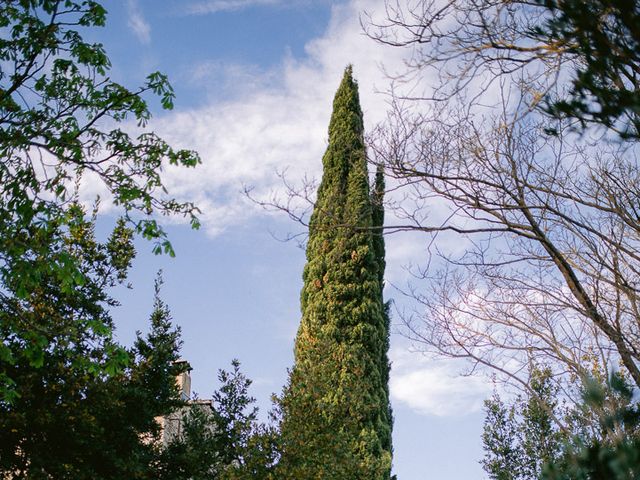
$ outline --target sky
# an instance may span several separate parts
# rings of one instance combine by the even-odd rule
[[[180,200],[194,201],[201,210],[202,229],[194,231],[177,219],[163,219],[177,254],[176,258],[151,255],[152,244],[141,240],[136,243],[138,253],[129,280],[132,288],[118,288],[113,295],[123,304],[114,311],[118,340],[130,345],[137,330],[145,331],[153,300],[153,281],[160,269],[164,275],[162,294],[183,334],[182,356],[192,364],[192,389],[204,399],[217,387],[216,372],[238,358],[246,375],[253,380],[252,392],[266,418],[271,394],[280,392],[293,361],[293,342],[300,319],[299,299],[305,255],[297,241],[283,241],[288,235],[304,233],[303,228],[282,215],[264,210],[248,199],[243,190],[249,187],[258,199],[283,194],[283,176],[297,186],[305,178],[319,178],[333,96],[346,66],[352,63],[359,86],[366,127],[369,131],[386,116],[389,80],[382,71],[400,71],[408,51],[379,45],[363,34],[360,21],[365,10],[375,16],[384,12],[381,0],[104,0],[109,15],[106,28],[86,33],[87,37],[103,43],[113,63],[111,77],[130,87],[142,84],[147,73],[158,70],[168,75],[177,95],[175,110],[165,113],[152,101],[154,117],[148,127],[177,147],[197,150],[203,161],[195,170],[165,169],[166,188]],[[459,376],[465,365],[424,355],[402,335],[399,320],[395,317],[391,342],[391,392],[394,415],[394,471],[400,480],[444,479],[451,480],[485,479],[479,464],[481,458],[482,404],[494,388],[486,378]],[[425,262],[428,238],[418,234],[400,233],[387,236],[386,296],[400,309],[406,301],[400,292],[410,279],[407,267]],[[88,181],[83,194],[88,200],[100,193],[104,199],[99,228],[105,236],[117,210],[111,209],[104,190]]]

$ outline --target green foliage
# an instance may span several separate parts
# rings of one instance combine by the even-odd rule
[[[280,402],[283,417],[281,427],[282,458],[278,470],[279,478],[355,479],[388,479],[391,466],[391,433],[392,421],[388,395],[388,316],[382,301],[382,280],[384,265],[384,247],[379,228],[383,219],[381,202],[372,206],[363,136],[363,123],[357,87],[349,66],[335,97],[329,131],[329,144],[323,159],[324,172],[310,224],[304,280],[301,296],[302,319],[295,344],[295,364]],[[376,195],[381,199],[382,191],[376,190]]]
[[[640,138],[640,83],[638,75],[640,67],[640,4],[634,0],[537,0],[552,14],[540,25],[532,30],[533,37],[549,45],[550,51],[562,51],[565,58],[574,60],[575,70],[570,89],[556,97],[548,98],[547,110],[560,117],[567,117],[578,120],[583,128],[590,123],[597,123],[616,130],[624,137]]]
[[[240,370],[240,363],[233,359],[231,373],[221,369],[217,375],[222,387],[213,393],[212,403],[196,401],[187,407],[182,419],[182,435],[174,439],[166,448],[163,462],[165,466],[162,478],[177,480],[248,480],[252,479],[263,480],[273,479],[274,466],[277,459],[277,435],[273,428],[259,423],[257,418],[258,410],[254,405],[255,400],[248,392],[251,382]]]
[[[240,364],[238,360],[232,360],[233,371],[229,372],[223,370],[219,370],[218,379],[222,385],[213,395],[213,408],[212,417],[217,443],[217,450],[221,465],[221,471],[220,478],[225,480],[264,479],[270,478],[276,458],[275,442],[276,436],[272,429],[258,422],[258,408],[254,406],[255,399],[249,395],[248,390],[252,382],[240,370]]]
[[[174,439],[163,449],[162,464],[158,480],[207,480],[217,478],[219,462],[217,447],[216,433],[213,427],[209,405],[188,405],[182,415],[181,422],[181,436]]]
[[[485,456],[481,463],[491,479],[500,480],[517,480],[520,464],[520,458],[517,443],[517,430],[515,414],[515,408],[506,406],[496,393],[492,398],[485,401],[485,420],[482,438]]]
[[[522,468],[524,476],[530,478],[538,478],[544,463],[553,461],[558,456],[558,448],[563,437],[563,433],[553,419],[559,414],[558,403],[559,388],[553,381],[550,369],[542,369],[534,368],[531,373],[529,381],[531,392],[526,402],[521,405],[523,421],[521,425],[521,446],[525,461]]]
[[[633,398],[634,392],[621,374],[612,374],[605,383],[602,378],[585,379],[582,404],[561,409],[558,402],[559,389],[552,381],[549,370],[533,369],[530,394],[526,397],[518,397],[514,403],[507,407],[497,395],[485,402],[486,414],[483,438],[485,454],[482,464],[491,479],[502,480],[630,480],[640,477],[640,410]],[[555,424],[553,416],[563,422],[562,430]]]
[[[530,376],[530,393],[526,396],[519,396],[512,405],[505,405],[497,394],[485,402],[485,420],[482,438],[485,456],[481,463],[491,479],[500,480],[533,480],[539,478],[544,464],[555,460],[560,454],[564,434],[554,422],[554,417],[560,414],[558,406],[558,387],[554,384],[550,370],[533,367]]]
[[[175,365],[180,341],[178,331],[171,326],[169,312],[157,295],[149,333],[144,338],[140,333],[133,348],[125,349],[88,328],[72,330],[68,327],[80,312],[72,310],[55,297],[47,297],[44,291],[30,311],[20,305],[24,318],[41,325],[48,345],[37,362],[27,353],[2,366],[9,377],[15,379],[15,399],[0,402],[0,476],[17,479],[150,479],[157,478],[155,468],[161,456],[155,440],[159,432],[156,417],[165,415],[182,406],[175,382],[180,367]],[[99,282],[89,277],[84,288],[99,288]],[[110,272],[106,253],[97,263]],[[117,360],[120,364],[117,369],[110,365]],[[106,251],[98,249],[97,257]],[[103,282],[110,279],[99,277]]]
[[[174,149],[155,134],[141,130],[151,116],[144,96],[148,93],[159,97],[164,108],[172,108],[173,92],[164,74],[152,73],[142,87],[131,90],[111,80],[108,75],[111,64],[102,45],[86,42],[81,35],[84,29],[104,26],[107,13],[98,2],[87,0],[22,0],[1,3],[0,8],[0,242],[0,306],[3,319],[1,332],[0,400],[13,402],[19,394],[16,375],[23,358],[30,368],[45,367],[45,356],[52,351],[59,352],[59,361],[73,369],[84,362],[91,373],[112,372],[121,367],[123,355],[118,347],[109,346],[111,324],[101,305],[106,302],[100,291],[113,281],[122,280],[132,256],[132,249],[123,234],[132,235],[126,224],[139,234],[156,242],[155,251],[174,254],[163,230],[151,215],[155,213],[186,215],[196,227],[195,206],[166,197],[160,173],[165,163],[192,167],[200,161],[194,152]],[[72,199],[82,175],[94,177],[104,184],[123,213],[124,221],[118,224],[113,242],[105,248],[81,239],[82,229],[90,228],[78,215]],[[104,359],[83,358],[75,337],[89,338],[104,345]],[[139,130],[140,134],[134,137],[117,125],[130,121],[128,131]],[[117,273],[93,271],[101,265]],[[88,277],[95,274],[103,276],[104,284]],[[62,353],[61,342],[67,345],[68,359]],[[102,258],[105,254],[111,258],[106,264]]]
[[[0,75],[0,155],[3,159],[0,174],[3,202],[23,211],[19,219],[29,225],[30,217],[44,214],[69,197],[69,188],[73,186],[73,180],[86,171],[97,175],[108,187],[117,203],[126,212],[136,211],[146,215],[154,211],[189,215],[195,223],[194,205],[178,203],[164,196],[160,172],[163,163],[192,166],[200,162],[196,153],[184,150],[176,151],[153,133],[142,133],[136,138],[118,128],[108,129],[107,124],[112,125],[131,119],[141,127],[152,117],[142,94],[149,92],[158,96],[163,107],[169,109],[173,106],[174,93],[165,75],[158,72],[150,74],[142,87],[132,91],[107,77],[110,62],[101,44],[84,42],[81,33],[83,28],[104,26],[107,11],[96,1],[41,0],[36,1],[5,2],[0,9],[0,24],[3,28],[0,43],[0,59],[6,62]],[[149,238],[162,239],[165,233],[150,218],[136,221],[136,230]],[[48,172],[46,177],[39,175],[38,166]],[[44,201],[45,192],[52,197]],[[166,243],[159,246],[170,248]]]
[[[121,221],[116,227],[107,243],[100,243],[95,240],[93,219],[87,220],[81,206],[72,203],[64,212],[64,221],[51,222],[26,241],[46,246],[46,253],[25,253],[21,258],[8,258],[5,267],[11,273],[5,276],[4,288],[0,295],[0,335],[3,353],[0,365],[0,375],[5,381],[0,402],[10,402],[26,392],[18,380],[27,369],[52,368],[54,372],[57,368],[95,375],[102,371],[113,372],[126,366],[126,356],[121,348],[111,341],[112,322],[107,309],[116,303],[106,293],[107,288],[121,282],[135,253],[131,241],[131,231]],[[34,284],[28,289],[24,287],[25,277]],[[93,345],[100,345],[100,350],[92,351]],[[48,364],[50,359],[57,367]]]
[[[390,346],[390,314],[391,302],[384,302],[383,290],[384,288],[384,271],[386,266],[385,253],[385,245],[383,233],[384,221],[384,204],[383,204],[385,189],[384,168],[380,165],[377,166],[374,184],[371,194],[373,247],[378,264],[378,278],[380,286],[380,300],[383,305],[383,314],[385,337],[379,363],[386,398],[389,398],[389,382],[390,366],[387,354]],[[383,438],[382,436],[383,446],[385,450],[392,451],[392,440],[391,435],[392,431],[390,427]],[[393,424],[393,415],[390,403],[388,404],[387,418],[390,426]]]
[[[550,462],[545,466],[541,479],[546,480],[628,480],[640,478],[640,408],[634,398],[634,392],[625,379],[619,374],[613,373],[605,384],[594,379],[586,379],[581,408],[583,415],[593,416],[594,412],[598,421],[594,426],[598,432],[596,436],[576,435],[566,441],[563,446],[563,455],[555,461]]]

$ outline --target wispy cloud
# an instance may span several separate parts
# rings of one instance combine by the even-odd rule
[[[191,14],[212,14],[222,12],[237,11],[256,6],[265,6],[282,4],[286,3],[282,0],[204,0],[198,2],[189,4],[186,8],[186,13]]]
[[[461,364],[451,360],[438,360],[408,351],[405,345],[392,351],[392,369],[390,383],[390,391],[394,401],[404,403],[416,412],[426,415],[441,416],[462,416],[481,410],[484,399],[490,396],[492,389],[492,384],[484,376],[460,376]]]
[[[358,83],[367,129],[384,119],[387,111],[386,97],[376,92],[385,90],[388,80],[378,66],[383,62],[390,72],[403,69],[404,51],[382,46],[363,36],[358,15],[364,10],[380,9],[380,0],[352,0],[333,7],[331,20],[324,34],[305,45],[305,57],[295,58],[285,52],[279,63],[266,70],[254,66],[205,62],[194,66],[187,76],[195,84],[210,85],[212,90],[224,90],[223,95],[213,95],[200,106],[189,110],[175,111],[152,121],[151,128],[175,147],[194,149],[200,153],[203,164],[194,169],[169,168],[164,172],[168,191],[180,200],[194,201],[202,211],[203,228],[212,236],[265,215],[264,211],[249,202],[242,193],[243,185],[252,185],[256,196],[268,197],[270,192],[282,190],[282,181],[277,172],[287,171],[287,178],[295,184],[305,176],[318,178],[321,172],[321,160],[325,147],[332,99],[346,65],[352,62]],[[491,385],[483,378],[457,376],[464,367],[457,363],[434,361],[410,352],[403,346],[392,355],[391,392],[394,402],[400,402],[423,415],[456,416],[481,409],[483,400],[491,393]],[[424,259],[427,236],[389,236],[387,252],[388,263],[387,278],[391,283],[403,284],[407,274],[399,266],[411,259]],[[218,11],[261,4],[276,4],[279,0],[218,0],[200,3]],[[99,193],[106,201],[109,193],[97,182],[87,182],[85,198],[92,199]]]
[[[128,25],[140,41],[145,44],[149,43],[151,39],[151,28],[149,24],[145,19],[136,0],[127,0],[126,7],[127,5],[128,21]]]
[[[194,170],[170,169],[167,173],[167,186],[170,192],[182,199],[196,202],[203,212],[203,225],[210,234],[216,234],[258,215],[264,215],[264,211],[249,204],[242,193],[243,185],[252,185],[256,195],[264,197],[282,188],[282,182],[277,173],[286,170],[289,181],[297,182],[306,175],[318,177],[321,169],[321,158],[326,147],[327,131],[333,95],[339,83],[345,66],[352,63],[359,82],[365,118],[370,126],[383,119],[387,108],[385,97],[375,92],[384,89],[388,81],[378,67],[383,60],[389,66],[401,65],[404,52],[384,47],[363,36],[358,15],[363,9],[379,2],[372,0],[354,0],[346,4],[334,6],[330,23],[325,33],[307,44],[304,57],[296,59],[285,51],[280,62],[267,70],[243,66],[208,64],[193,68],[192,81],[201,84],[215,85],[216,92],[223,84],[224,96],[212,94],[209,102],[192,110],[175,112],[153,121],[151,128],[174,145],[199,151],[204,163]],[[248,4],[248,0],[225,0],[234,3]],[[226,82],[220,76],[230,76],[232,81]]]
[[[330,22],[324,34],[306,43],[304,57],[295,57],[284,51],[281,61],[267,69],[252,66],[205,62],[192,68],[186,80],[201,85],[208,85],[212,92],[205,93],[206,101],[200,106],[190,110],[176,111],[152,120],[150,127],[175,147],[198,150],[204,162],[194,170],[168,168],[165,177],[168,191],[180,199],[195,202],[202,211],[203,226],[209,234],[214,235],[264,214],[263,210],[248,202],[242,191],[244,185],[252,185],[255,195],[265,199],[272,192],[282,191],[283,183],[276,173],[286,171],[288,180],[297,185],[304,176],[318,178],[321,172],[321,159],[326,146],[327,132],[333,96],[342,76],[344,67],[351,63],[360,87],[360,94],[366,121],[369,129],[386,116],[386,96],[376,93],[386,88],[388,80],[378,66],[382,63],[391,71],[402,67],[405,52],[378,44],[362,34],[359,13],[381,7],[380,0],[352,0],[333,7]],[[227,8],[254,5],[259,1],[272,3],[280,0],[215,0],[207,3],[210,7]],[[409,249],[404,244],[395,249],[407,256]],[[87,187],[86,193],[88,198],[99,191]],[[137,6],[133,0],[128,0],[134,13]]]

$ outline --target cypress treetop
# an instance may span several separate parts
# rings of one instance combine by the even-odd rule
[[[323,159],[323,175],[310,223],[306,265],[303,274],[304,284],[301,295],[302,318],[295,344],[295,362],[281,402],[283,414],[282,433],[283,443],[282,478],[290,478],[383,480],[389,478],[391,465],[391,414],[388,395],[388,321],[382,298],[382,280],[384,265],[384,246],[380,235],[381,203],[374,204],[374,198],[382,198],[371,193],[363,133],[363,119],[356,82],[349,65],[336,94],[329,129],[329,144]]]

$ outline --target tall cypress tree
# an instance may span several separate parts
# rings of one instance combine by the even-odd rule
[[[335,96],[329,131],[329,144],[323,159],[323,175],[310,223],[306,265],[303,274],[304,284],[301,295],[302,318],[295,344],[295,363],[281,401],[283,454],[280,464],[280,478],[385,480],[389,478],[391,466],[391,432],[392,422],[388,391],[389,364],[387,357],[389,329],[386,309],[382,299],[382,281],[384,266],[384,245],[380,230],[383,218],[380,188],[370,190],[363,134],[363,119],[359,101],[358,90],[349,65]],[[375,184],[383,189],[381,171]]]
[[[381,351],[380,366],[386,397],[389,398],[389,380],[390,366],[387,354],[390,346],[389,342],[390,324],[390,302],[384,302],[383,294],[384,284],[384,273],[386,265],[385,254],[385,244],[383,235],[384,217],[384,207],[383,203],[385,188],[384,171],[382,165],[377,166],[374,185],[371,196],[373,228],[373,247],[378,263],[378,278],[380,286],[380,300],[383,306],[383,322],[385,335],[384,339],[385,341]],[[390,403],[388,403],[387,415],[389,428],[381,438],[384,450],[392,451],[392,437],[391,439],[393,417]]]

